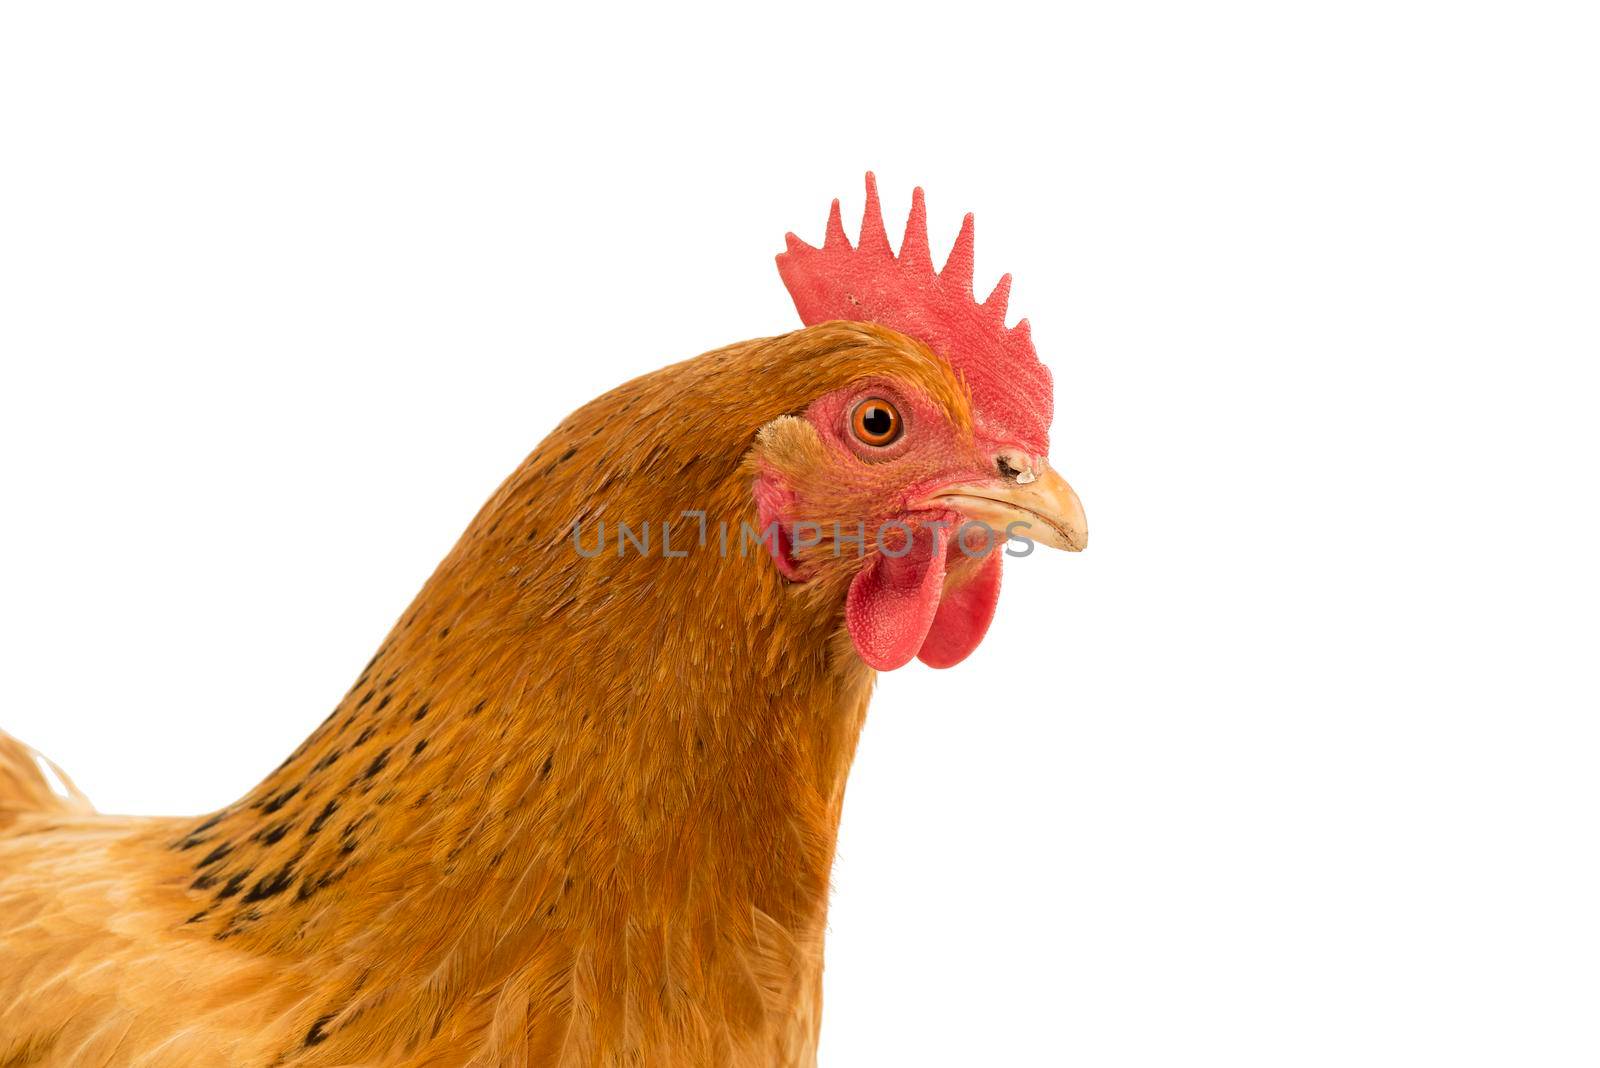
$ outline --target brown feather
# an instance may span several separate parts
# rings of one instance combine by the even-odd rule
[[[710,524],[756,522],[750,489],[758,448],[769,462],[800,462],[815,443],[792,427],[757,435],[825,390],[889,374],[938,402],[958,426],[971,423],[966,394],[947,366],[914,340],[864,323],[832,323],[716,351],[622,385],[566,419],[497,491],[434,574],[337,708],[267,781],[218,814],[187,820],[102,817],[48,789],[31,750],[0,739],[0,1065],[769,1066],[814,1063],[828,882],[843,790],[874,677],[839,636],[844,567],[791,585],[759,551],[720,553],[579,556],[570,538],[573,522],[673,520],[675,544],[692,544],[696,523],[679,512],[703,507]]]

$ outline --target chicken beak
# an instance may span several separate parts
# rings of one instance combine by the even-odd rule
[[[1011,533],[1054,548],[1075,552],[1084,550],[1087,539],[1086,517],[1078,496],[1065,479],[1042,462],[1037,472],[1024,472],[1024,477],[1032,476],[1029,480],[998,478],[948,486],[922,503],[921,507],[944,508],[958,512],[967,519],[984,523],[996,531]]]

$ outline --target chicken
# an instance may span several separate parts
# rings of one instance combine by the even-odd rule
[[[778,264],[806,328],[717,350],[623,384],[565,420],[491,497],[331,714],[267,779],[226,809],[192,819],[98,816],[51,764],[0,735],[0,1066],[789,1066],[815,1063],[829,874],[846,778],[876,672],[921,659],[949,667],[976,648],[996,608],[1006,531],[1064,549],[1082,548],[1086,525],[1075,494],[1045,461],[1052,389],[1023,324],[1004,326],[1008,277],[981,306],[971,296],[972,216],[941,274],[931,268],[920,189],[898,258],[889,248],[871,175],[859,248],[849,246],[835,200],[821,249],[791,239]]]

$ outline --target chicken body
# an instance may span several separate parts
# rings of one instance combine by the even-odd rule
[[[0,1066],[60,1066],[764,1066],[810,1065],[815,1061],[828,881],[845,782],[875,673],[853,652],[840,618],[859,559],[803,559],[806,582],[788,580],[764,550],[741,551],[737,531],[758,518],[750,486],[763,470],[801,470],[823,453],[801,426],[769,430],[828,390],[887,379],[925,399],[970,440],[970,398],[949,365],[912,339],[865,323],[831,323],[710,353],[626,384],[577,412],[548,437],[488,502],[334,711],[267,781],[218,814],[182,820],[104,817],[47,794],[26,750],[7,741],[0,768]],[[599,522],[672,523],[672,553],[631,551],[587,555]],[[736,533],[725,550],[716,543],[722,523]]]

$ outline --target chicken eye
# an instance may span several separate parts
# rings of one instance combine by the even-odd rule
[[[857,439],[867,445],[881,447],[893,443],[902,433],[902,421],[896,407],[881,398],[868,398],[857,405],[852,414],[852,430]]]

